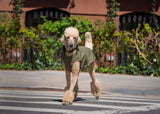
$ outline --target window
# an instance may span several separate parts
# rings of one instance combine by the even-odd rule
[[[138,25],[138,23],[143,23],[143,22],[151,24],[149,25],[154,28],[155,27],[155,23],[158,23],[156,24],[160,25],[160,17],[159,17],[156,15],[148,13],[147,13],[136,12],[134,13],[127,14],[120,16],[120,27],[119,25],[120,30],[131,30],[137,27]]]
[[[66,18],[70,16],[68,12],[57,9],[51,8],[44,8],[46,9],[42,9],[34,10],[26,12],[25,23],[26,27],[30,27],[31,26],[35,27],[39,24],[42,24],[43,22],[43,18],[42,20],[41,16],[45,16],[48,20],[50,20],[54,21],[62,19],[63,17],[67,17]]]

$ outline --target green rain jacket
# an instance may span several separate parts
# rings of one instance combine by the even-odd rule
[[[75,54],[71,56],[67,56],[65,53],[65,49],[62,56],[63,62],[64,60],[66,70],[70,72],[72,72],[72,67],[73,63],[77,62],[78,60],[80,63],[80,68],[82,69],[90,67],[92,65],[94,65],[95,61],[95,57],[91,49],[87,48],[88,47],[78,46],[76,54]]]

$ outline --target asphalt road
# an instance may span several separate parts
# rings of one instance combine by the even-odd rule
[[[130,75],[110,74],[106,74],[96,73],[96,76],[99,80],[101,84],[103,93],[116,93],[132,95],[153,96],[159,96],[160,98],[160,78],[158,77],[137,76]],[[8,87],[35,88],[49,88],[62,89],[64,88],[66,84],[65,77],[65,73],[62,71],[0,71],[0,87]],[[79,89],[83,91],[90,91],[90,84],[91,80],[89,75],[90,74],[81,72],[79,76]]]
[[[0,114],[60,114],[64,113],[71,114],[69,113],[78,114],[86,113],[88,114],[92,113],[97,114],[125,114],[123,113],[130,114],[160,114],[160,78],[158,77],[137,76],[125,75],[118,75],[104,74],[96,73],[96,76],[100,81],[102,88],[103,93],[98,101],[90,94],[90,84],[91,80],[89,74],[81,72],[79,76],[79,86],[80,92],[76,101],[72,105],[66,106],[62,105],[63,89],[66,83],[65,78],[65,73],[62,71],[0,71]]]
[[[62,92],[48,91],[28,91],[8,90],[0,90],[0,114],[63,114],[61,113],[68,114],[88,114],[92,113],[97,114],[125,114],[123,113],[130,114],[159,114],[160,112],[160,98],[151,97],[133,96],[128,95],[108,94],[102,94],[99,100],[97,100],[89,93],[79,93],[77,100],[71,105],[68,106],[62,105],[62,98],[64,93]]]

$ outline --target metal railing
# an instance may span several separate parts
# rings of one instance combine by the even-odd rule
[[[48,63],[48,57],[50,57],[51,62],[53,62],[61,58],[62,54],[62,48],[60,49],[56,49],[58,48],[54,45],[57,43],[58,39],[58,38],[51,34],[43,35],[38,32],[37,31],[38,38],[34,38],[32,39],[25,37],[25,34],[20,35],[19,38],[18,42],[19,46],[16,44],[11,43],[6,45],[7,40],[8,42],[7,38],[1,38],[0,43],[0,61],[5,64],[9,64],[13,63],[17,64],[21,64],[24,62],[33,64],[33,68],[36,60],[40,60],[43,65],[44,63],[46,67],[48,65],[51,63]],[[98,51],[96,51],[97,46],[95,44],[94,51],[94,52],[96,56],[96,60],[98,64],[99,67],[104,66],[102,67],[110,66],[110,68],[117,66],[126,66],[136,59],[135,57],[139,58],[139,55],[136,49],[133,47],[129,45],[124,45],[123,42],[119,42],[118,38],[114,40],[115,44],[117,44],[115,47],[115,52],[111,52],[107,54],[105,53],[102,54],[103,50],[104,49],[98,49]],[[46,40],[45,44],[50,44],[45,47],[48,49],[50,49],[54,51],[54,53],[51,53],[47,51],[49,50],[44,50],[43,45],[44,44],[41,44],[40,40]],[[54,41],[49,43],[46,39],[48,38],[53,39]],[[138,67],[139,65],[139,61],[137,65]],[[96,44],[99,45],[101,44]],[[13,46],[14,44],[14,48]]]

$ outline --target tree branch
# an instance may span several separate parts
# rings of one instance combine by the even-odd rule
[[[146,58],[140,50],[135,40],[133,41],[132,41],[136,47],[136,48],[138,52],[143,58],[143,59],[149,63],[149,64],[153,65],[153,63]]]

